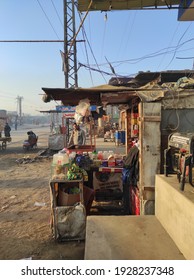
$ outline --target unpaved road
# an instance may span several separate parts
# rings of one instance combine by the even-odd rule
[[[50,194],[49,185],[51,158],[40,159],[33,162],[18,164],[16,161],[25,157],[32,159],[36,157],[38,152],[47,148],[49,127],[37,127],[32,129],[39,135],[38,149],[25,154],[22,148],[22,142],[26,137],[26,133],[29,128],[19,128],[18,131],[12,131],[12,141],[4,151],[0,150],[0,237],[0,260],[14,260],[30,258],[34,260],[58,260],[62,259],[71,260],[80,260],[84,259],[84,242],[75,241],[59,243],[55,242],[52,236],[50,225],[50,215],[51,211],[50,204]],[[36,206],[37,202],[44,206]]]

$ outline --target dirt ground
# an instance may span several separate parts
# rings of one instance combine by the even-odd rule
[[[59,243],[53,239],[50,223],[50,213],[51,215],[49,181],[51,169],[51,158],[42,158],[33,162],[19,163],[16,161],[28,157],[33,160],[41,149],[34,150],[29,153],[24,153],[21,145],[16,145],[12,144],[5,150],[0,150],[0,194],[1,198],[0,203],[0,260],[7,260],[29,259],[36,260],[59,260],[63,259],[70,260],[80,260],[84,259],[84,241],[74,241]]]

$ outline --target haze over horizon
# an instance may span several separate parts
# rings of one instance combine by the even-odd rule
[[[118,76],[133,76],[140,71],[157,71],[193,69],[193,48],[194,34],[193,22],[181,22],[177,21],[178,10],[170,10],[142,10],[99,12],[89,12],[84,23],[84,29],[79,32],[77,39],[86,41],[77,43],[78,81],[78,87],[91,87],[107,83],[113,75],[110,68],[109,61]],[[22,97],[22,109],[24,114],[40,115],[39,111],[52,109],[61,102],[44,103],[41,98],[44,93],[41,87],[61,88],[65,87],[65,81],[60,51],[64,49],[63,43],[6,43],[0,42],[0,59],[1,63],[0,72],[1,79],[0,94],[0,109],[11,111],[17,111],[17,96]],[[64,36],[63,20],[63,0],[17,0],[0,1],[0,23],[2,27],[0,31],[0,40],[63,40]],[[79,27],[80,19],[76,11],[76,32]],[[86,14],[82,12],[82,18]]]

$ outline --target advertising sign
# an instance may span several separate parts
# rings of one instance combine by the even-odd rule
[[[76,107],[77,106],[70,106],[58,105],[57,107],[56,105],[56,110],[63,113],[64,117],[69,118],[73,118],[75,113]]]

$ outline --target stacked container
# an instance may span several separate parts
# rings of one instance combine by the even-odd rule
[[[66,175],[68,170],[69,164],[69,158],[68,154],[60,151],[56,154],[53,155],[53,159],[52,166],[51,171],[52,169],[52,179],[66,179]]]

